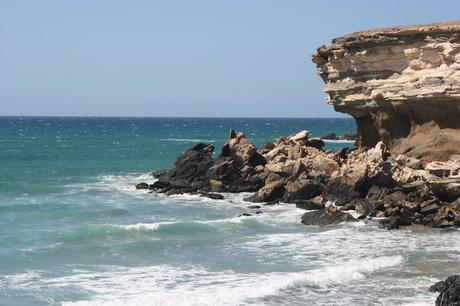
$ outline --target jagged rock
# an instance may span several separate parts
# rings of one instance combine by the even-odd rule
[[[208,182],[207,173],[208,169],[213,165],[212,153],[215,146],[199,143],[186,151],[176,160],[174,168],[158,178],[157,186],[160,184],[166,184],[178,189],[183,190],[187,189],[194,190],[206,188]]]
[[[460,306],[460,276],[458,275],[448,277],[445,281],[441,281],[433,285],[429,289],[430,291],[439,293],[435,303],[436,306]]]
[[[315,211],[307,212],[302,216],[301,220],[303,224],[308,225],[319,225],[321,226],[338,224],[344,222],[356,221],[356,219],[348,213],[339,211],[336,206],[330,206],[320,210]]]
[[[343,140],[356,140],[357,138],[357,134],[352,132],[348,132],[338,138],[340,139]]]
[[[447,23],[379,29],[358,32],[334,39],[329,46],[321,46],[312,57],[317,66],[318,73],[325,82],[325,90],[329,96],[327,100],[338,111],[350,114],[356,119],[358,134],[358,142],[361,150],[372,148],[381,140],[388,146],[395,155],[404,154],[428,161],[445,161],[451,155],[460,153],[460,76],[458,69],[460,62],[460,22]]]

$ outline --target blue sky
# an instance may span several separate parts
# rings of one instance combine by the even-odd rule
[[[135,116],[189,116],[330,117],[342,116],[324,102],[323,83],[317,75],[310,56],[318,46],[329,42],[334,37],[358,30],[377,27],[454,20],[459,19],[460,1],[386,1],[280,1],[261,0],[193,1],[127,1],[79,0],[42,1],[0,0],[0,115]]]

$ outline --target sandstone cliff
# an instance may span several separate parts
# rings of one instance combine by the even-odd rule
[[[454,154],[460,154],[460,21],[448,23],[398,27],[358,32],[334,39],[329,46],[321,46],[312,57],[317,66],[318,72],[326,84],[325,91],[328,95],[327,101],[338,111],[350,114],[356,119],[358,130],[358,141],[361,149],[367,149],[375,146],[381,139],[396,154],[404,154],[420,158],[425,161],[446,160]]]

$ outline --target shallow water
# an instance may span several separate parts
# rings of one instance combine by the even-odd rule
[[[324,228],[300,225],[300,216],[305,212],[290,205],[261,206],[262,214],[246,217],[236,216],[251,210],[243,199],[248,194],[224,194],[226,200],[212,200],[190,195],[167,197],[135,189],[134,184],[141,181],[153,182],[147,170],[169,168],[178,154],[197,141],[207,141],[219,148],[224,141],[229,127],[242,130],[259,145],[302,129],[309,129],[315,136],[330,132],[341,134],[354,129],[354,123],[347,119],[198,119],[92,118],[0,118],[0,158],[2,173],[0,184],[0,305],[328,305],[432,305],[436,296],[426,291],[433,282],[459,272],[460,248],[458,231],[439,234],[439,230],[413,226],[399,231],[381,231],[375,223],[363,221]],[[336,149],[344,144],[328,143]]]

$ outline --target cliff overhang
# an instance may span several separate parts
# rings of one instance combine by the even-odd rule
[[[394,153],[412,156],[428,161],[435,160],[447,160],[450,156],[460,153],[460,21],[456,22],[386,28],[357,32],[333,39],[329,46],[320,46],[312,57],[317,66],[318,73],[325,83],[325,91],[328,95],[327,100],[337,111],[349,114],[356,119],[358,131],[358,141],[361,151],[375,146],[379,141],[383,141]]]

